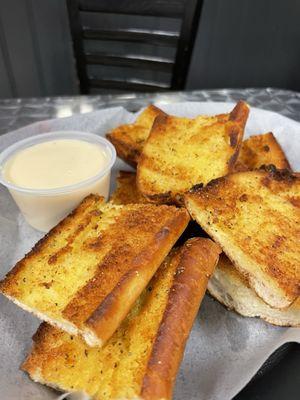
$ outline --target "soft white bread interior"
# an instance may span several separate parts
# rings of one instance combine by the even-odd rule
[[[270,323],[280,326],[292,326],[296,327],[300,326],[300,300],[298,299],[288,308],[283,310],[275,309],[271,307],[258,297],[254,291],[249,286],[247,282],[239,272],[234,267],[230,260],[222,253],[217,266],[213,275],[209,281],[208,286],[208,290],[211,295],[228,308],[235,311],[245,317],[259,317]]]

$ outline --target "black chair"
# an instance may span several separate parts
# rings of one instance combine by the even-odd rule
[[[67,0],[67,5],[81,94],[87,94],[99,89],[103,90],[134,91],[148,91],[179,90],[184,88],[201,10],[202,0]],[[94,48],[95,43],[100,47],[100,51]],[[105,44],[104,51],[100,43]],[[160,55],[154,57],[153,52]],[[105,70],[97,70],[97,66]]]

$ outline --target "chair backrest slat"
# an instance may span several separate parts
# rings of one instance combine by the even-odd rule
[[[122,14],[133,15],[150,16],[174,18],[180,18],[184,12],[185,4],[185,0],[111,0],[79,0],[79,8],[81,11],[90,12],[115,13]]]
[[[136,91],[142,90],[145,91],[158,91],[168,90],[168,86],[163,84],[159,84],[141,80],[119,80],[115,79],[111,80],[105,79],[99,79],[91,77],[89,81],[92,88],[115,89],[129,90]]]
[[[110,30],[94,29],[86,27],[83,27],[83,38],[93,40],[101,40],[127,42],[134,42],[153,45],[164,46],[176,46],[179,38],[179,33],[177,32],[158,31],[131,29],[122,29]]]
[[[85,57],[87,64],[97,64],[104,65],[119,66],[135,68],[139,68],[158,71],[168,72],[172,72],[173,66],[174,64],[172,60],[147,57],[137,57],[128,55],[122,56],[114,55],[103,53],[95,53],[91,54],[87,53]]]

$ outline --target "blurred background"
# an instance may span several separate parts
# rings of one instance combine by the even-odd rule
[[[273,87],[300,90],[300,0],[294,0],[91,0],[0,0],[0,98],[66,95],[85,93],[109,93],[129,91],[188,90],[208,88]]]

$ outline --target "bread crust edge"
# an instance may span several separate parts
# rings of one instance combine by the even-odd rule
[[[206,238],[194,238],[188,240],[180,249],[177,255],[178,259],[177,271],[170,291],[167,305],[156,336],[143,380],[140,397],[144,400],[152,400],[171,399],[176,376],[184,351],[185,345],[200,305],[205,293],[209,277],[211,276],[217,263],[221,249],[218,245],[211,240]]]

